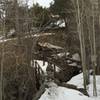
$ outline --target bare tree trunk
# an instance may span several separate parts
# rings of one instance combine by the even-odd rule
[[[97,55],[98,53],[97,59],[98,57],[97,62],[98,67],[96,69],[96,74],[100,75],[100,54],[98,49],[97,51]],[[100,32],[100,0],[98,0],[98,35]],[[100,43],[100,38],[98,42]]]
[[[77,28],[79,35],[80,43],[81,55],[82,63],[83,71],[84,85],[85,90],[86,88],[86,82],[87,84],[86,80],[87,78],[86,71],[86,63],[85,59],[86,61],[85,56],[85,50],[84,37],[83,30],[82,26],[83,28],[82,24],[82,20],[81,16],[82,18],[80,11],[80,9],[79,0],[75,1],[78,3],[76,3],[77,7]]]
[[[0,100],[3,100],[3,68],[4,56],[4,52],[3,54],[4,50],[2,48],[2,53],[1,66],[0,79]],[[4,47],[3,45],[2,47]]]
[[[19,24],[19,20],[18,7],[18,1],[16,0],[14,1],[15,5],[15,10],[16,10],[15,14],[16,18],[16,23],[15,21],[16,25],[15,23],[16,27],[16,33],[18,38],[18,42],[20,45],[21,42],[20,37]]]
[[[2,50],[1,63],[1,68],[0,72],[1,70],[0,75],[0,100],[3,100],[4,94],[3,96],[4,93],[4,91],[3,84],[4,86],[3,82],[4,79],[3,76],[4,67],[3,69],[4,64],[3,66],[4,62],[4,41],[2,44]],[[3,29],[3,34],[5,34],[5,18],[2,25]]]
[[[3,100],[3,68],[4,56],[4,42],[2,46],[3,48],[2,49],[2,53],[1,66],[1,70],[0,75],[1,73],[0,77],[1,75],[0,80],[0,100]]]
[[[93,95],[96,96],[97,96],[96,80],[95,73],[95,72],[97,64],[96,57],[96,50],[95,37],[95,23],[94,10],[94,6],[95,5],[91,4],[92,7],[89,12],[87,13],[91,12],[91,10],[92,8],[92,26],[91,23],[90,24],[89,19],[91,22],[90,18],[87,19],[88,21],[89,35],[90,46],[91,54],[91,59],[92,65],[91,65],[93,69]],[[90,13],[90,15],[91,15],[91,14]]]
[[[98,11],[99,15],[98,13],[99,23],[99,28],[100,26],[100,0],[98,0],[98,9],[99,13]]]
[[[93,13],[92,12],[93,20],[93,34],[91,35],[92,41],[93,45],[92,43],[93,46],[91,51],[92,55],[91,56],[93,57],[91,57],[93,68],[93,95],[96,96],[97,96],[97,92],[96,83],[95,70],[97,65],[96,58],[96,50],[95,37],[95,26],[94,22],[95,24],[94,17],[94,5],[92,5],[92,9]]]

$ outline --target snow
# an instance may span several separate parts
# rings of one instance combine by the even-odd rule
[[[80,61],[80,57],[78,53],[76,53],[72,55],[72,59],[78,61]],[[68,65],[73,66],[78,66],[80,68],[82,66],[77,65],[77,64],[78,63],[74,62]]]
[[[40,34],[36,33],[38,34],[31,35],[31,37],[37,37],[48,36],[55,35],[55,33],[44,33]],[[9,41],[14,40],[18,39],[17,38],[13,38],[5,39],[5,36],[0,36],[0,43]],[[13,34],[14,30],[11,30],[10,32],[11,34],[9,35]],[[23,38],[30,38],[30,35],[26,36]]]
[[[90,83],[87,87],[88,91],[90,97],[95,99],[96,100],[100,100],[100,75],[97,75],[96,78],[97,92],[98,97],[96,98],[93,97],[93,77],[94,76],[90,75]],[[66,83],[75,85],[79,88],[84,88],[83,85],[83,73],[80,74],[75,76],[68,82]]]
[[[15,33],[15,29],[11,29],[8,34],[12,35],[13,34]]]
[[[84,88],[83,85],[83,73],[80,74],[75,76],[68,82],[66,83],[71,84],[72,84],[78,87],[79,88]]]
[[[52,82],[47,85],[49,85],[49,89],[48,87],[42,96],[41,96],[39,100],[74,100],[72,99],[77,100],[100,100],[100,76],[96,76],[96,79],[97,83],[96,81],[97,87],[97,89],[98,97],[93,97],[92,93],[93,89],[93,84],[92,86],[93,81],[93,77],[91,74],[90,79],[90,84],[88,86],[88,92],[90,97],[86,96],[80,92],[76,90],[70,89],[63,87],[58,86],[54,83]],[[67,83],[75,85],[79,88],[83,88],[83,73],[80,74],[75,76],[68,82]]]
[[[65,23],[64,20],[58,20],[56,23],[56,25],[59,25],[59,27],[65,27]]]
[[[70,66],[77,66],[77,63],[75,61],[74,63],[68,64]]]
[[[32,1],[36,4],[37,3],[44,8],[46,8],[50,7],[50,3],[55,1],[51,0],[34,0]],[[31,1],[33,0],[29,0]]]
[[[37,37],[49,36],[55,35],[55,33],[35,33],[37,34],[33,34],[29,35],[28,33],[25,37],[26,38],[30,38],[31,35],[31,37],[35,37],[39,38]]]
[[[65,55],[65,52],[61,53],[58,53],[57,56],[61,58],[62,57],[66,55],[67,57],[70,53],[68,51]]]
[[[79,61],[80,61],[80,57],[78,53],[76,53],[72,55],[72,59]]]
[[[43,33],[41,34],[34,34],[34,37],[38,37],[45,36],[55,35],[55,33]]]
[[[93,76],[91,76],[90,79],[90,83],[88,87],[89,87],[88,92],[90,96],[93,96],[93,91],[92,93],[93,89],[93,83],[92,85],[93,81]],[[96,76],[96,80],[97,88],[97,94],[99,97],[100,99],[100,76],[98,76],[100,75]]]
[[[46,61],[44,65],[42,60],[36,60],[34,61],[38,61],[37,62],[42,69],[45,74],[47,74],[46,70],[48,65],[48,61],[47,63]],[[60,68],[56,66],[55,65],[56,69],[56,72],[59,72],[60,70]]]
[[[53,84],[53,86],[49,87],[51,88],[46,89],[45,93],[41,96],[39,100],[74,100],[72,99],[79,100],[90,100],[89,97],[88,97],[84,95],[80,92],[75,90],[70,89],[58,86]]]
[[[16,38],[11,38],[9,39],[0,39],[0,43],[7,42],[7,41],[16,40]]]
[[[40,60],[36,60],[38,64],[39,64],[42,69],[44,73],[46,73],[46,69],[48,65],[48,63],[46,61],[44,65],[43,63],[44,62]]]
[[[45,42],[46,43],[40,43],[39,41],[39,45],[44,47],[57,49],[63,49],[63,48],[49,43]]]
[[[0,40],[2,40],[4,37],[5,36],[0,36]]]

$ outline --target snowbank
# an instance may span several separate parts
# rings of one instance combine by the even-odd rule
[[[90,97],[95,99],[92,100],[96,99],[94,100],[100,100],[100,76],[99,75],[97,76],[96,77],[97,91],[97,93],[98,97],[96,98],[93,97],[93,77],[94,76],[90,75],[90,84],[88,86],[88,92]],[[75,85],[79,88],[83,88],[83,73],[80,74],[75,76],[68,82],[66,83]]]
[[[50,88],[46,89],[45,93],[41,96],[39,100],[100,100],[100,76],[96,76],[97,83],[97,87],[98,97],[93,97],[92,93],[93,89],[93,84],[92,86],[93,81],[93,77],[91,74],[90,79],[90,84],[88,86],[88,92],[90,96],[91,97],[88,97],[84,95],[80,92],[76,90],[66,88],[57,86],[55,83],[51,83],[50,82],[49,87]],[[68,83],[71,84],[75,85],[79,88],[83,88],[83,73],[80,74],[72,78]]]
[[[53,86],[47,89],[46,90],[44,94],[43,94],[39,100],[74,100],[72,99],[77,100],[90,100],[90,98],[86,96],[85,96],[81,93],[78,91],[66,88],[57,86],[55,85],[53,85]]]
[[[84,88],[83,83],[83,73],[80,74],[75,76],[68,82],[66,83],[71,84],[72,84],[78,87],[79,88]]]

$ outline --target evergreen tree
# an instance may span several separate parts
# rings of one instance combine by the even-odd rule
[[[30,8],[30,13],[29,14],[31,19],[32,17],[33,26],[36,27],[43,27],[44,26],[49,22],[50,18],[50,13],[48,8],[44,8],[37,3],[38,4],[33,4],[33,7]]]

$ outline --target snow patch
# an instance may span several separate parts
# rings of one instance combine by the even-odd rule
[[[45,62],[45,65],[44,62],[41,60],[35,60],[39,65],[45,74],[47,74],[47,71],[46,70],[48,66],[48,62]],[[60,68],[56,66],[55,65],[56,69],[56,72],[60,72]]]
[[[51,48],[58,49],[63,49],[63,48],[49,43],[45,42],[46,43],[39,43],[41,42],[37,43],[41,46],[49,48],[53,49]]]

